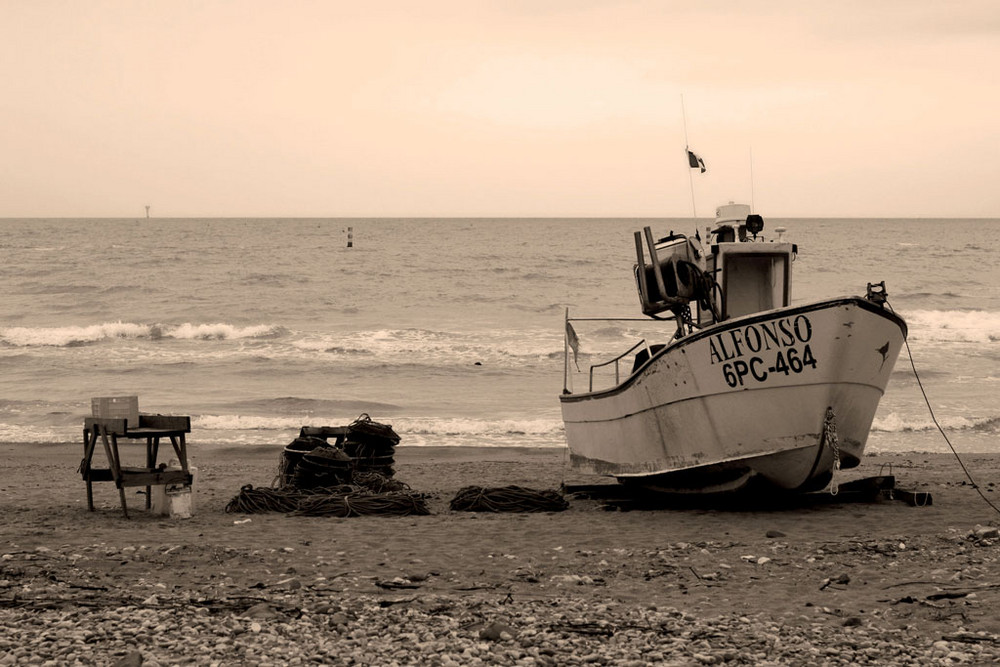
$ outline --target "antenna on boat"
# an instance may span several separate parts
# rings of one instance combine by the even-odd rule
[[[689,162],[689,166],[695,166],[690,164],[690,157],[692,154],[689,148],[686,121],[686,112],[684,103],[683,93],[681,97],[682,114],[685,142],[685,156]],[[690,167],[688,170],[693,213],[694,217],[697,218],[695,195],[693,185],[693,177]]]
[[[753,163],[752,144],[749,149],[750,169],[750,175],[751,197],[751,212],[755,211],[754,194],[754,182],[753,167]]]

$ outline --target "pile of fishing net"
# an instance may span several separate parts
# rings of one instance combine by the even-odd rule
[[[240,513],[255,514],[271,512],[280,512],[295,516],[331,516],[335,517],[428,515],[430,512],[422,495],[412,493],[406,483],[389,479],[375,473],[367,473],[361,479],[366,485],[358,484],[359,479],[355,478],[355,484],[318,488],[303,489],[290,486],[279,488],[255,488],[251,485],[242,486],[239,494],[228,503],[225,509],[226,513]]]
[[[424,497],[413,493],[406,483],[393,479],[394,448],[400,439],[391,426],[373,421],[367,414],[363,414],[347,427],[302,427],[299,436],[284,448],[279,463],[276,484],[270,488],[256,488],[247,484],[227,505],[226,512],[253,513],[280,512],[301,516],[329,516],[342,517],[384,515],[400,516],[429,514]]]
[[[394,457],[395,447],[400,441],[400,436],[394,432],[391,426],[373,421],[368,414],[363,414],[348,426],[343,446],[345,453],[354,460],[356,471],[366,472],[371,471],[380,473],[391,478],[394,473]]]
[[[536,490],[514,485],[510,486],[489,488],[472,486],[461,488],[450,503],[450,509],[454,511],[499,512],[549,512],[566,510],[570,505],[559,492],[554,490]]]
[[[302,427],[299,437],[285,447],[280,460],[276,484],[270,488],[256,488],[247,484],[227,505],[226,512],[254,513],[281,512],[299,516],[330,516],[341,517],[383,515],[401,516],[430,514],[423,496],[412,492],[405,483],[394,479],[394,450],[400,439],[390,425],[374,422],[369,415],[364,414],[346,427]],[[568,509],[568,503],[557,490],[536,490],[518,486],[491,488],[469,486],[460,490],[450,503],[451,511],[502,512],[552,512]],[[332,444],[327,438],[336,438]]]
[[[330,445],[320,438],[299,438],[288,447],[311,447],[301,455],[291,470],[285,472],[286,486],[302,489],[326,488],[340,485],[351,484],[354,476],[354,461],[343,451]]]
[[[297,488],[318,488],[352,483],[353,475],[375,473],[387,478],[392,478],[394,474],[394,451],[400,439],[390,425],[373,421],[368,414],[363,414],[346,427],[302,427],[299,437],[286,446],[281,458],[276,482],[279,488],[290,486]],[[336,438],[333,443],[329,442],[330,437]]]

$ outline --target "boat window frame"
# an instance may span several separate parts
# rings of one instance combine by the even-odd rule
[[[729,286],[730,272],[729,263],[737,257],[742,258],[752,257],[757,258],[784,258],[782,304],[772,304],[771,309],[786,307],[790,305],[791,297],[791,270],[794,254],[793,250],[779,250],[759,251],[755,248],[745,251],[736,248],[728,249],[720,246],[717,257],[723,261],[717,263],[716,271],[721,271],[722,277],[722,306],[721,310],[723,321],[734,317],[729,311]],[[752,313],[742,313],[736,316],[752,315]]]

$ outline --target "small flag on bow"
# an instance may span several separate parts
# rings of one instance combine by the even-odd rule
[[[688,149],[687,152],[689,164],[690,168],[700,168],[700,172],[703,173],[707,170],[703,159],[698,156],[694,153]]]

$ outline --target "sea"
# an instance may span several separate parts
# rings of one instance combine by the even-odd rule
[[[0,441],[25,444],[82,442],[82,428],[94,397],[137,396],[141,412],[191,415],[190,445],[288,445],[304,426],[340,426],[366,415],[397,430],[403,446],[517,446],[558,448],[565,445],[558,397],[567,381],[585,384],[590,365],[605,361],[639,341],[669,339],[674,325],[642,320],[632,274],[635,252],[634,232],[650,225],[655,235],[703,232],[710,219],[429,219],[1,219],[0,229]],[[793,303],[865,293],[867,284],[885,281],[891,307],[909,323],[909,337],[878,410],[867,447],[872,452],[948,452],[950,447],[935,426],[935,418],[958,452],[1000,452],[1000,219],[767,219],[763,235],[773,239],[777,227],[799,248],[793,267]],[[623,318],[619,321],[576,322],[580,355],[567,363],[564,331],[567,311],[571,317]]]

